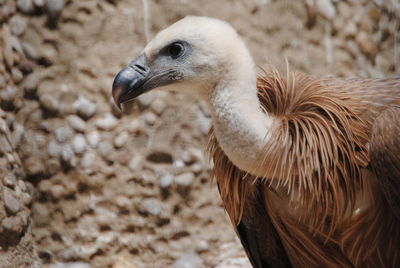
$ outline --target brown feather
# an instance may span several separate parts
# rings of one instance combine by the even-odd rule
[[[279,127],[273,130],[271,147],[265,149],[265,158],[273,161],[260,161],[260,165],[266,166],[280,175],[280,179],[268,178],[257,178],[240,170],[229,160],[220,147],[211,130],[210,134],[209,151],[214,161],[214,176],[218,184],[223,203],[234,225],[240,223],[245,209],[250,209],[246,202],[254,189],[253,184],[261,179],[264,183],[265,208],[269,215],[264,217],[266,221],[271,221],[279,236],[293,265],[297,267],[381,267],[390,265],[394,262],[400,263],[399,254],[399,221],[392,213],[383,212],[383,193],[377,190],[375,181],[361,170],[367,169],[370,161],[367,145],[370,141],[373,121],[379,113],[391,105],[400,103],[400,78],[390,80],[324,79],[317,79],[298,73],[289,72],[284,78],[278,71],[264,72],[258,79],[258,91],[260,103],[264,111],[272,115],[279,120]],[[366,203],[366,208],[358,214],[353,213],[355,209]]]

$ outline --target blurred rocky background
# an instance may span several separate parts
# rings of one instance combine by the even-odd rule
[[[0,249],[0,267],[45,267],[68,268],[109,267],[115,268],[170,267],[250,267],[222,208],[217,189],[210,177],[211,165],[204,154],[206,136],[212,122],[204,104],[195,97],[176,92],[155,92],[142,96],[129,106],[129,115],[122,115],[110,101],[111,85],[115,74],[142,50],[148,38],[175,21],[189,14],[217,17],[229,21],[244,38],[258,65],[266,67],[269,63],[285,69],[287,60],[291,69],[322,76],[331,75],[346,77],[383,77],[400,73],[400,4],[398,0],[303,0],[202,1],[186,0],[0,0]]]

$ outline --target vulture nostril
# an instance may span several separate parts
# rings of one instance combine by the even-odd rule
[[[138,69],[144,73],[148,70],[145,68],[145,67],[138,64],[133,65]]]

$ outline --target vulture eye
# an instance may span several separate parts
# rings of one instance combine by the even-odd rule
[[[168,46],[168,50],[167,50],[169,55],[174,59],[178,58],[179,57],[183,54],[184,50],[184,48],[183,44],[179,42],[174,42],[176,43],[173,43]]]

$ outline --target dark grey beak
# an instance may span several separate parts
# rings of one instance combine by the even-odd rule
[[[121,104],[130,100],[138,96],[147,91],[143,86],[149,76],[150,71],[145,54],[143,54],[130,63],[129,66],[121,70],[117,75],[114,80],[112,88],[112,94],[114,101],[119,108],[121,108]]]

